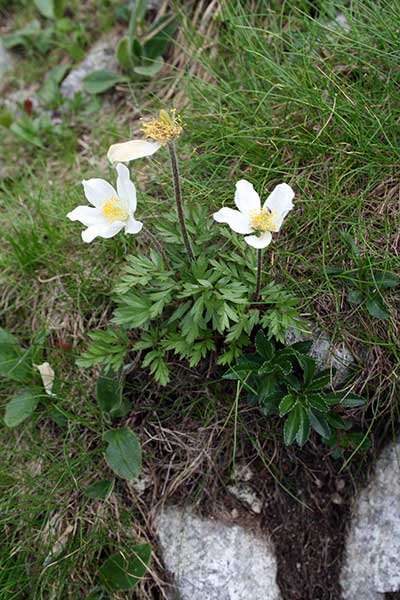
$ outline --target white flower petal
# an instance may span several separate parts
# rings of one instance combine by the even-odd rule
[[[260,198],[258,194],[251,183],[243,179],[236,183],[236,189],[235,196],[234,200],[237,207],[241,212],[247,214],[249,210],[260,210],[261,206]]]
[[[119,162],[127,162],[154,154],[161,146],[158,142],[142,140],[134,140],[126,142],[114,144],[109,148],[107,156],[109,161],[112,163]]]
[[[127,221],[125,227],[125,233],[132,234],[136,234],[140,232],[143,226],[143,222],[137,221],[132,217],[130,216]]]
[[[86,226],[96,225],[94,224],[102,225],[107,223],[106,219],[98,209],[87,206],[78,206],[72,211],[67,214],[67,217],[72,221],[79,221]]]
[[[244,238],[247,243],[251,246],[255,248],[260,249],[264,248],[270,244],[272,240],[272,236],[271,232],[267,231],[258,236],[255,235],[247,236]]]
[[[130,215],[135,212],[137,204],[136,197],[136,189],[133,183],[130,179],[130,175],[129,170],[126,166],[119,162],[116,166],[117,174],[118,172],[117,183],[117,189],[118,195],[121,200],[127,204]]]
[[[265,202],[263,206],[270,209],[275,211],[282,217],[282,221],[289,211],[293,208],[293,204],[292,200],[295,194],[292,188],[286,183],[283,183],[276,186]]]
[[[40,374],[44,388],[47,394],[51,396],[56,396],[52,391],[53,384],[55,375],[54,371],[48,362],[45,362],[39,365],[32,365],[37,368]]]
[[[83,186],[85,195],[90,204],[98,208],[107,200],[113,196],[116,196],[116,192],[114,188],[111,184],[104,180],[99,178],[95,178],[91,179],[82,181]]]
[[[113,223],[106,225],[98,226],[100,225],[92,225],[82,232],[82,237],[83,241],[89,243],[97,237],[110,238],[114,236],[125,226],[125,222],[119,221],[114,221]]]
[[[249,217],[236,210],[227,207],[223,207],[217,212],[213,214],[213,218],[220,223],[227,223],[231,228],[234,231],[241,234],[245,234],[252,233],[254,230],[250,227]]]

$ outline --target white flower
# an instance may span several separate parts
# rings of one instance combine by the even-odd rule
[[[147,140],[133,140],[126,142],[111,145],[108,151],[107,157],[111,163],[120,162],[128,162],[140,158],[150,156],[156,152],[161,147],[177,138],[183,131],[180,117],[176,113],[176,109],[170,111],[160,110],[159,117],[142,123],[142,130]]]
[[[111,238],[124,228],[125,233],[136,234],[142,229],[143,224],[134,218],[136,207],[136,189],[130,178],[128,168],[122,164],[117,164],[116,169],[118,174],[117,181],[117,191],[105,180],[98,178],[83,180],[84,193],[88,201],[92,206],[79,206],[66,215],[71,221],[79,221],[88,228],[82,232],[82,239],[89,244],[95,237]]]
[[[290,186],[284,183],[277,185],[262,206],[260,198],[252,184],[245,180],[241,180],[236,183],[235,204],[239,210],[224,207],[212,215],[217,222],[228,224],[234,232],[246,235],[245,240],[250,246],[260,249],[269,245],[272,239],[272,232],[278,232],[287,214],[293,207],[292,200],[294,196],[294,192]]]

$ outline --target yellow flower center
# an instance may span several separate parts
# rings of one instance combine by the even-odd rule
[[[183,130],[180,117],[176,115],[176,110],[172,109],[169,113],[165,110],[160,110],[159,117],[143,123],[142,126],[142,130],[146,136],[160,143],[166,143],[176,138],[181,134]]]
[[[265,208],[258,209],[253,209],[248,212],[251,227],[256,231],[265,232],[267,231],[274,232],[278,231],[277,220],[277,215],[276,211]]]
[[[125,221],[128,216],[128,211],[126,207],[122,204],[120,199],[116,196],[112,196],[105,202],[101,208],[101,213],[105,216],[109,223],[112,223],[116,221]]]

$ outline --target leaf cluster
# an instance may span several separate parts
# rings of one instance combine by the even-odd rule
[[[301,447],[309,438],[312,429],[325,440],[330,440],[333,430],[347,430],[352,424],[337,413],[337,408],[352,408],[364,405],[364,400],[359,396],[342,391],[333,391],[330,387],[332,374],[330,369],[318,371],[315,360],[308,355],[312,342],[299,342],[286,347],[279,347],[266,337],[263,331],[259,330],[255,339],[256,352],[243,354],[224,378],[241,381],[248,394],[248,398],[251,403],[259,406],[262,413],[268,416],[277,415],[284,420],[284,439],[286,446],[296,441]]]
[[[282,341],[287,327],[299,327],[300,321],[295,305],[295,299],[278,284],[270,283],[261,291],[262,302],[256,305],[251,302],[254,286],[254,271],[243,264],[243,257],[233,252],[209,259],[203,253],[190,266],[184,262],[180,253],[175,256],[173,246],[168,258],[152,248],[147,255],[131,255],[127,257],[124,271],[117,282],[114,291],[115,308],[113,320],[119,328],[91,333],[92,341],[87,351],[79,360],[79,365],[104,364],[115,369],[122,365],[127,337],[122,331],[135,328],[139,337],[132,346],[133,350],[145,352],[142,366],[148,367],[157,381],[164,385],[169,381],[168,354],[172,353],[189,362],[189,367],[194,367],[211,352],[216,352],[218,365],[229,364],[239,356],[243,347],[249,344],[251,334],[255,326],[260,324],[267,328],[268,335]],[[120,336],[125,336],[123,345]]]

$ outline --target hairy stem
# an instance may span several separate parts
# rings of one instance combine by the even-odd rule
[[[257,268],[256,283],[256,287],[253,299],[254,302],[257,302],[259,299],[261,286],[261,282],[262,260],[262,249],[258,249],[257,252]]]
[[[176,202],[178,217],[183,240],[188,256],[191,261],[195,260],[185,223],[182,199],[180,184],[179,172],[176,154],[174,144],[172,141],[167,144],[169,152],[172,174],[174,186],[174,190]]]

